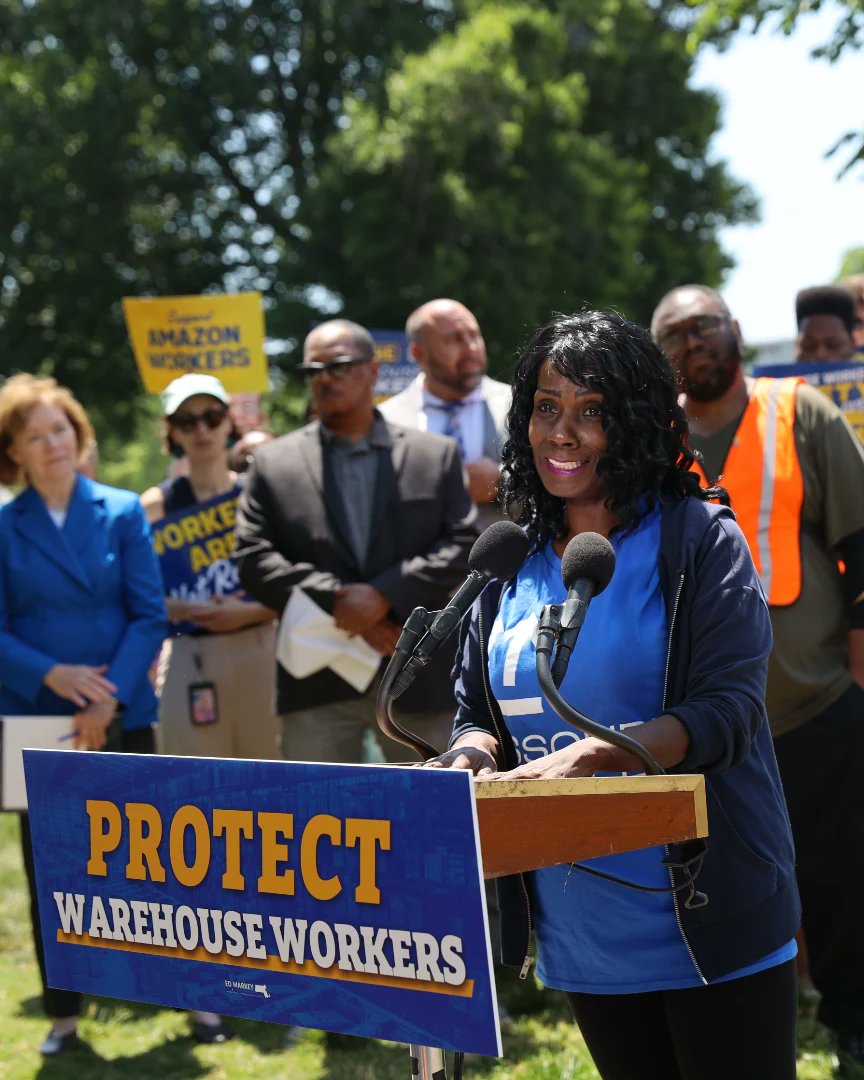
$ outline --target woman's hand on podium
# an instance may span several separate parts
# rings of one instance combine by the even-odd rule
[[[494,738],[482,732],[472,732],[467,734],[449,750],[426,762],[424,767],[441,768],[452,768],[468,770],[477,776],[488,776],[497,772],[497,762],[496,757],[497,743]]]
[[[551,753],[524,763],[510,771],[497,774],[495,780],[556,779],[590,777],[599,772],[623,772],[643,768],[636,757],[616,747],[592,737],[586,737]]]

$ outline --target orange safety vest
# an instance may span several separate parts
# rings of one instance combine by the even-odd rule
[[[749,401],[740,421],[718,482],[729,491],[732,507],[747,541],[769,603],[776,606],[789,605],[799,598],[801,587],[800,523],[803,500],[803,479],[794,439],[795,400],[798,387],[804,380],[800,377],[756,379]],[[709,484],[700,463],[693,466],[705,487]]]

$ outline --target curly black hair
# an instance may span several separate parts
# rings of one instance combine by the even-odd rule
[[[539,369],[547,359],[559,374],[580,386],[603,393],[604,403],[602,422],[609,444],[596,469],[606,491],[606,505],[617,517],[621,531],[631,531],[654,505],[661,494],[676,498],[693,497],[728,501],[723,488],[701,488],[697,474],[690,469],[697,457],[687,444],[687,421],[678,400],[676,379],[668,360],[646,330],[614,312],[588,311],[577,314],[556,316],[535,333],[518,360],[513,379],[513,396],[508,418],[508,437],[502,452],[502,494],[507,511],[516,522],[526,527],[535,548],[568,535],[565,502],[547,492],[536,470],[528,435]]]

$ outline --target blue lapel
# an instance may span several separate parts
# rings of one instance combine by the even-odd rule
[[[108,531],[105,526],[109,513],[105,496],[100,494],[98,486],[88,478],[79,473],[76,487],[69,505],[67,517],[62,533],[64,540],[72,553],[82,578],[91,588],[95,581],[90,571],[94,566],[97,570],[104,564]]]
[[[89,590],[93,587],[93,582],[86,570],[83,557],[97,542],[101,548],[104,532],[101,526],[107,513],[104,498],[99,495],[91,481],[79,474],[68,509],[63,529],[58,529],[51,518],[40,495],[32,487],[25,490],[16,502],[17,514],[15,527],[25,543],[30,543],[67,575]]]

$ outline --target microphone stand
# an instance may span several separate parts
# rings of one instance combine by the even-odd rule
[[[438,612],[416,607],[408,618],[380,683],[376,699],[376,717],[379,728],[386,736],[414,750],[424,763],[440,753],[423,739],[401,727],[392,714],[393,702],[401,691],[393,690],[398,678],[413,655],[417,643],[428,630]],[[409,1046],[411,1080],[447,1080],[445,1055],[443,1049],[413,1044]]]
[[[414,750],[424,762],[438,755],[438,751],[423,739],[401,727],[392,714],[393,702],[402,690],[394,688],[400,674],[414,654],[415,646],[429,628],[438,612],[416,607],[408,618],[380,683],[376,699],[376,717],[379,728],[386,736]]]
[[[562,632],[561,620],[562,605],[545,605],[539,622],[536,652],[536,671],[541,690],[548,703],[558,715],[572,726],[585,733],[631,753],[643,763],[646,773],[650,775],[663,775],[664,771],[645,747],[624,733],[608,729],[587,717],[565,701],[559,692],[551,671],[551,655]]]

